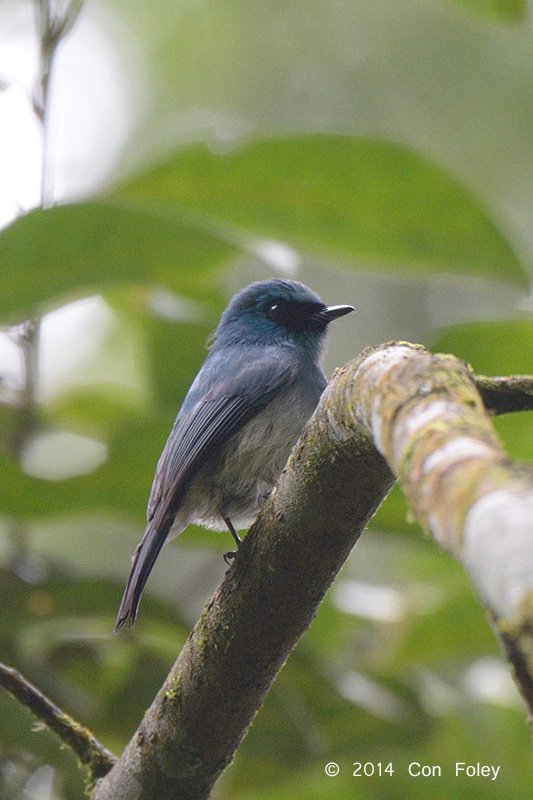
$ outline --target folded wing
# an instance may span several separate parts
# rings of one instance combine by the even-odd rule
[[[190,482],[203,466],[250,420],[270,403],[285,388],[289,387],[296,375],[297,366],[290,353],[283,359],[278,351],[271,353],[269,348],[248,352],[246,359],[241,359],[240,369],[235,370],[236,364],[232,363],[232,379],[212,381],[210,386],[205,386],[201,370],[182,407],[157,465],[147,510],[148,523],[143,537],[132,558],[132,567],[118,613],[115,633],[129,620],[130,626],[134,624],[142,591],[159,553],[166,540]],[[220,374],[217,365],[210,364],[209,374]]]

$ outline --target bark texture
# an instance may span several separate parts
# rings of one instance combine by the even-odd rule
[[[504,407],[528,407],[527,377],[505,379],[476,379],[468,366],[453,356],[432,354],[417,346],[391,344],[377,348],[358,364],[354,384],[358,418],[373,436],[375,443],[399,481],[419,522],[428,529],[437,542],[452,553],[466,568],[496,630],[513,669],[516,681],[531,715],[533,709],[533,465],[513,463],[504,451],[483,404],[494,413],[500,413]],[[490,397],[500,387],[501,395]],[[513,386],[518,390],[512,401]]]

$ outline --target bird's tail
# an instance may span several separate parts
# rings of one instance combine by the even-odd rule
[[[133,554],[131,570],[118,612],[114,632],[116,633],[121,629],[128,619],[131,627],[134,625],[142,592],[159,553],[166,540],[172,524],[172,519],[162,521],[158,528],[154,527],[152,521],[148,526],[143,538]]]

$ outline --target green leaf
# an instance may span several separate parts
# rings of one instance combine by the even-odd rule
[[[222,223],[242,235],[243,229],[260,237],[276,237],[316,255],[334,255],[364,267],[415,273],[451,272],[489,277],[522,285],[528,285],[519,261],[478,199],[448,173],[406,148],[387,142],[343,136],[311,135],[258,141],[223,155],[213,154],[202,144],[179,151],[170,160],[113,192],[114,199],[128,198],[146,202],[148,198],[175,203],[178,209],[186,208],[218,226]]]
[[[175,213],[169,214],[163,208],[122,206],[115,204],[94,202],[57,207],[44,211],[36,210],[17,220],[0,234],[0,318],[5,319],[32,313],[58,296],[102,291],[113,285],[133,282],[165,286],[181,292],[205,293],[206,281],[236,250],[219,238],[178,217]]]

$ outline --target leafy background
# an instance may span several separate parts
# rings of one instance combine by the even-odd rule
[[[253,279],[284,273],[311,284],[329,303],[351,302],[358,311],[331,332],[327,371],[357,355],[362,347],[392,338],[414,340],[467,359],[480,374],[533,373],[530,279],[533,257],[533,39],[527,3],[514,0],[356,0],[183,2],[102,0],[87,4],[66,49],[80,42],[89,23],[106,33],[128,92],[128,133],[91,192],[81,186],[97,167],[97,149],[77,166],[79,184],[55,208],[25,212],[0,232],[0,313],[4,326],[1,372],[0,550],[0,658],[23,672],[118,754],[131,736],[201,609],[224,573],[225,537],[191,528],[169,546],[150,579],[136,628],[114,637],[111,633],[132,550],[139,539],[153,470],[181,399],[202,360],[206,339],[231,293]],[[234,761],[212,794],[218,800],[293,798],[530,798],[533,782],[529,733],[522,707],[483,612],[459,566],[414,525],[399,491],[394,490],[366,532],[276,683]],[[0,697],[0,797],[81,799],[84,781],[71,756],[45,731],[34,732],[30,717],[3,693]],[[42,316],[37,408],[22,406],[15,337],[6,331],[32,314]],[[529,415],[497,419],[497,427],[514,458],[532,458],[533,424]],[[501,766],[498,779],[455,777],[456,762]],[[352,763],[393,765],[393,774],[353,777]],[[408,776],[410,762],[442,766],[442,777]],[[97,68],[79,45],[87,81]],[[323,767],[337,761],[341,774],[330,779]],[[17,13],[20,3],[4,1],[2,11]],[[63,113],[59,92],[53,113]]]

